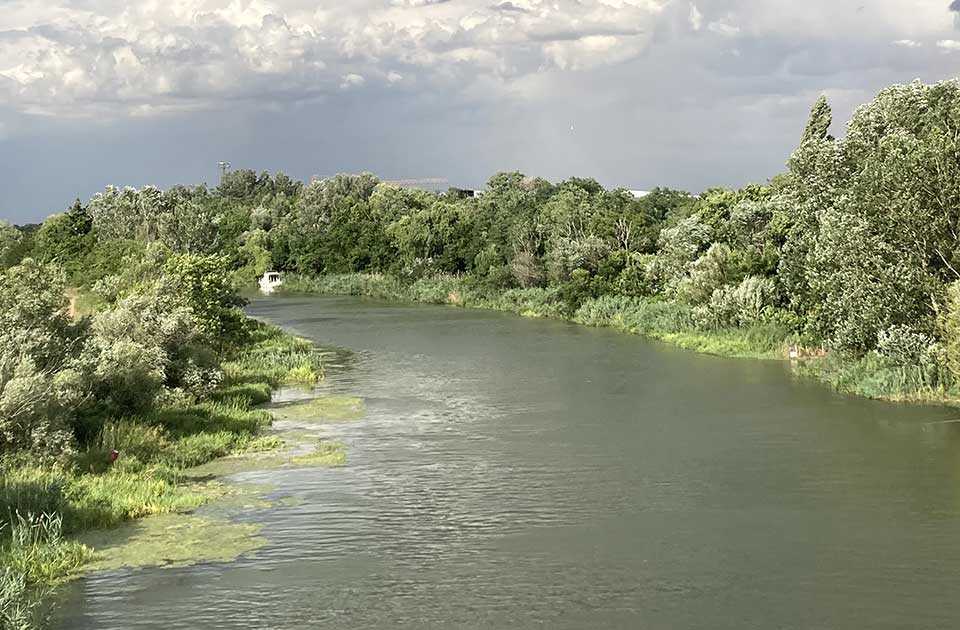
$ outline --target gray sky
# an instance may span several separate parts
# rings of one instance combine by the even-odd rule
[[[125,0],[0,0],[0,218],[18,222],[39,219],[108,186],[215,182],[217,161],[301,177],[368,170],[387,178],[446,177],[455,185],[478,188],[495,171],[516,169],[544,177],[593,176],[606,185],[642,188],[664,185],[694,190],[763,180],[780,171],[800,135],[809,107],[821,92],[832,101],[837,135],[853,109],[890,83],[955,78],[960,70],[960,0],[447,0],[150,0],[138,3]]]

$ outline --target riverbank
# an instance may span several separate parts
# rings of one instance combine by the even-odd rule
[[[0,592],[0,628],[22,630],[42,627],[49,611],[49,600],[61,584],[83,572],[95,551],[75,540],[77,535],[111,528],[136,519],[191,510],[225,495],[228,490],[211,475],[203,477],[190,473],[199,466],[229,456],[282,449],[284,440],[262,433],[272,422],[271,413],[257,407],[270,401],[272,390],[284,384],[314,384],[323,377],[321,357],[310,342],[294,337],[273,326],[250,320],[251,333],[246,344],[228,353],[221,365],[224,380],[209,394],[191,404],[164,403],[142,417],[107,420],[93,446],[55,463],[36,461],[26,453],[0,461]],[[329,445],[320,445],[320,463],[332,463]]]
[[[770,323],[738,328],[704,328],[697,324],[691,307],[674,302],[645,298],[611,295],[587,299],[575,309],[569,309],[556,288],[514,289],[499,291],[478,288],[463,276],[438,276],[405,283],[389,275],[352,273],[320,276],[286,275],[281,291],[289,293],[347,295],[403,302],[414,302],[505,311],[528,317],[548,317],[590,326],[605,327],[658,340],[686,350],[726,357],[771,360],[790,360],[794,373],[823,382],[839,392],[880,400],[960,406],[960,392],[955,384],[945,385],[945,375],[935,367],[898,363],[873,351],[859,357],[799,349],[800,357],[791,357],[791,349],[799,346],[798,337],[785,326]]]

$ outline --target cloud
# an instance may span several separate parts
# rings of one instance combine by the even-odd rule
[[[955,12],[960,12],[960,0],[952,0],[952,1],[949,6],[949,10]]]
[[[530,9],[525,8],[518,5],[512,2],[508,1],[504,1],[489,7],[492,9],[498,11],[529,13]]]
[[[445,3],[451,0],[391,0],[390,3],[393,6],[416,8]]]
[[[55,208],[103,183],[166,184],[215,177],[219,159],[260,168],[331,172],[368,169],[403,178],[412,163],[475,186],[497,168],[518,168],[553,178],[584,172],[612,185],[674,185],[692,188],[760,179],[777,171],[796,144],[810,106],[820,93],[829,93],[838,122],[885,86],[919,77],[927,82],[957,76],[958,37],[949,0],[877,0],[846,3],[829,0],[461,0],[442,2],[374,0],[150,0],[0,0],[0,122],[6,129],[5,149],[19,159],[0,175],[0,209]],[[351,134],[335,137],[322,120],[350,121]],[[64,157],[52,176],[47,164]],[[323,142],[337,150],[317,152]],[[108,141],[111,151],[93,150]]]
[[[354,75],[391,84],[384,66],[406,66],[405,75],[420,75],[426,81],[472,80],[485,73],[506,81],[548,67],[566,71],[624,61],[640,54],[650,39],[641,35],[652,28],[663,0],[508,0],[490,6],[489,1],[407,0],[363,0],[320,8],[302,0],[169,0],[163,3],[126,3],[119,0],[87,0],[55,6],[24,0],[8,0],[0,17],[0,98],[22,112],[57,114],[189,111],[225,101],[271,104],[311,100],[344,88],[344,77]]]
[[[691,27],[694,31],[698,31],[702,28],[703,18],[702,14],[697,7],[693,3],[690,6],[689,18],[689,22]]]
[[[740,27],[736,25],[727,23],[723,21],[716,21],[708,23],[708,30],[716,34],[728,37],[734,36],[740,33]]]
[[[359,87],[363,86],[365,82],[365,78],[361,75],[353,73],[342,76],[340,85],[340,89],[346,90],[355,87]]]

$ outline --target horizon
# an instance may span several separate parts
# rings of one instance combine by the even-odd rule
[[[515,170],[557,181],[573,176],[594,178],[607,188],[648,189],[659,186],[691,191],[765,181],[783,170],[818,95],[826,94],[834,110],[833,133],[839,136],[855,108],[889,85],[919,80],[929,83],[954,78],[960,60],[959,3],[940,0],[852,3],[725,0],[710,3],[667,0],[597,0],[592,2],[367,0],[346,6],[290,0],[181,0],[173,5],[129,6],[110,0],[39,7],[24,0],[11,0],[0,19],[0,216],[12,223],[36,222],[111,185],[141,187],[218,181],[218,161],[307,181],[315,174],[370,171],[385,179],[441,177],[460,188],[480,188],[492,173]]]

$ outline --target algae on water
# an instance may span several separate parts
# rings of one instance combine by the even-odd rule
[[[364,402],[359,398],[344,396],[324,396],[313,399],[278,405],[269,409],[276,420],[293,420],[312,423],[347,421],[358,419],[364,415]]]
[[[132,521],[111,529],[89,532],[80,541],[96,551],[83,569],[91,572],[143,567],[181,567],[203,562],[224,562],[231,561],[266,544],[258,525],[240,524],[196,514],[169,513]],[[244,509],[259,509],[274,506],[260,491],[230,490],[216,478],[241,472],[289,467],[324,466],[341,466],[346,463],[347,449],[343,442],[317,438],[316,434],[283,431],[268,438],[274,447],[282,439],[281,450],[256,451],[218,459],[186,471],[187,477],[202,482],[191,487],[198,496],[198,504],[217,498],[215,505]],[[343,396],[325,396],[279,405],[270,409],[276,419],[312,423],[346,421],[360,418],[364,412],[362,399]]]
[[[81,538],[82,543],[95,549],[92,559],[83,567],[84,571],[104,571],[155,566],[175,567],[188,566],[202,562],[229,562],[266,544],[266,539],[259,535],[260,525],[240,524],[188,514],[165,514],[132,521],[115,528],[90,532]]]
[[[292,459],[293,462],[301,465],[318,466],[341,466],[345,464],[347,457],[345,444],[339,441],[324,440],[320,440],[315,451],[304,455],[297,456]]]

